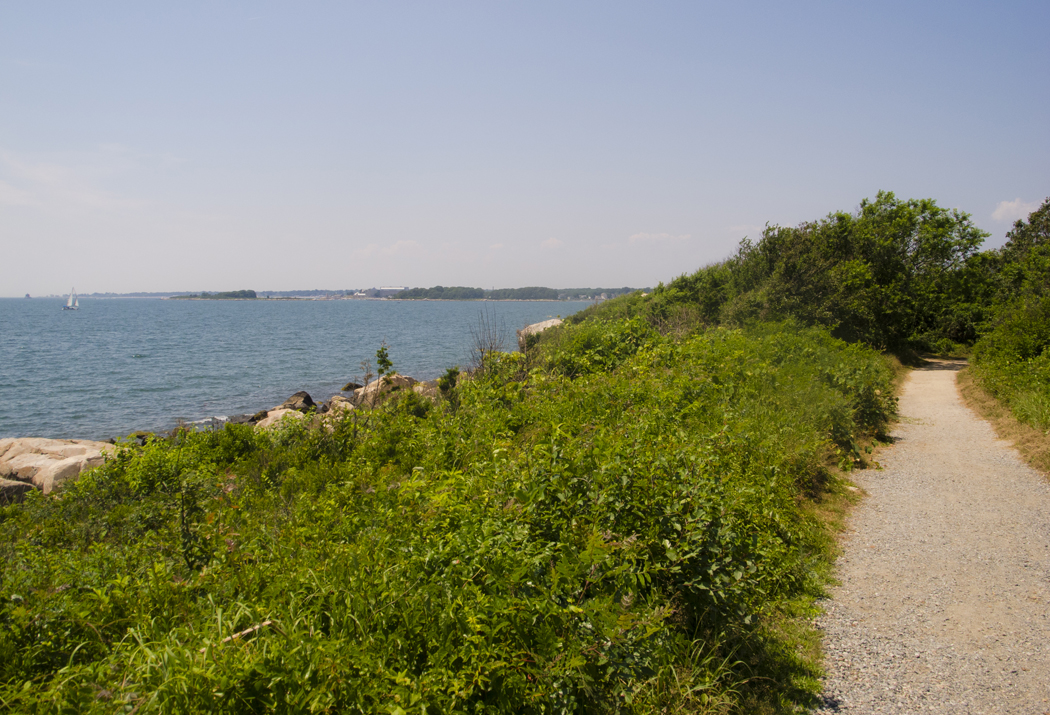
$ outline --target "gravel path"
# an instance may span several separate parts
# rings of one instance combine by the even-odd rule
[[[954,380],[961,363],[943,361],[909,375],[900,402],[901,421],[893,433],[897,441],[878,455],[884,469],[856,472],[853,480],[869,494],[852,513],[837,567],[840,581],[817,624],[824,630],[827,675],[819,713],[1050,713],[1050,481],[1023,463],[1007,443],[997,439],[991,427],[962,405]]]

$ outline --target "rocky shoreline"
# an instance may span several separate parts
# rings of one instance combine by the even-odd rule
[[[141,446],[151,438],[168,436],[187,426],[179,426],[171,433],[158,435],[150,432],[133,432],[123,438],[105,441],[29,437],[0,439],[0,505],[21,501],[29,491],[37,490],[48,494],[65,481],[77,478],[83,471],[102,465],[107,455],[112,455],[120,444],[136,443]],[[424,398],[436,399],[439,392],[436,380],[421,382],[411,377],[394,374],[376,380],[365,386],[349,383],[343,388],[350,396],[336,395],[317,404],[306,391],[297,392],[279,405],[250,415],[239,415],[231,418],[206,420],[192,425],[193,429],[220,429],[226,424],[251,424],[257,429],[271,428],[283,421],[311,419],[319,423],[327,416],[341,416],[353,410],[372,409],[392,393],[408,389]]]
[[[167,437],[183,429],[221,429],[227,424],[249,424],[258,429],[269,429],[286,420],[311,420],[314,426],[320,426],[326,420],[356,410],[370,410],[394,393],[410,391],[425,399],[437,400],[440,393],[437,380],[421,381],[394,372],[362,385],[348,382],[341,390],[348,395],[336,395],[318,404],[307,391],[296,392],[281,404],[252,414],[237,415],[227,418],[213,418],[188,425],[181,424],[169,433],[163,434],[141,431],[133,432],[121,438],[103,441],[33,437],[0,438],[0,505],[21,501],[29,491],[37,490],[47,494],[65,481],[77,478],[84,471],[101,465],[107,456],[114,453],[119,445],[136,443],[142,447],[150,439]],[[519,347],[523,351],[533,344],[534,336],[547,329],[562,324],[560,318],[534,324],[517,331]]]

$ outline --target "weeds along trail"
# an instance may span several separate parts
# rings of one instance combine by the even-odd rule
[[[862,713],[942,712],[965,713],[1044,713],[1050,711],[1050,481],[1023,463],[1013,450],[961,403],[954,379],[962,364],[943,361],[909,375],[900,400],[901,421],[893,434],[897,443],[879,455],[885,469],[860,472],[855,479],[869,494],[852,515],[838,564],[839,581],[820,623],[824,630],[827,674],[821,712]]]
[[[860,459],[863,439],[885,428],[894,406],[891,368],[878,352],[789,324],[711,330],[674,340],[638,319],[569,325],[541,341],[539,354],[488,352],[475,373],[446,380],[441,397],[430,403],[409,390],[323,418],[323,428],[310,428],[311,420],[287,420],[268,430],[239,425],[125,444],[114,458],[59,491],[0,508],[0,712],[329,712],[333,713],[788,712],[813,698],[818,687],[816,659],[789,627],[808,625],[830,564],[832,538],[817,501],[835,481],[828,459],[847,467]],[[375,369],[388,372],[395,357],[380,347]]]

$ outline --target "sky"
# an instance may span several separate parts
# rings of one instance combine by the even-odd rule
[[[856,206],[882,189],[968,211],[997,247],[1010,227],[1050,195],[1050,3],[1042,2],[489,2],[199,2],[159,3],[6,2],[0,5],[0,296],[131,291],[348,289],[378,286],[579,287],[652,286],[728,256],[743,237],[757,238],[766,224],[792,225]]]

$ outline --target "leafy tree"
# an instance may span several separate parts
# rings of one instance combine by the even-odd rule
[[[393,372],[393,364],[389,357],[388,348],[384,342],[376,353],[377,372],[380,379],[381,378]]]
[[[1002,263],[999,300],[1003,302],[1016,297],[1025,298],[1050,294],[1050,197],[1038,209],[1029,215],[1027,221],[1018,220],[1006,235],[1008,240],[999,252]]]
[[[795,227],[767,226],[757,243],[744,239],[733,257],[658,287],[641,309],[655,325],[667,320],[683,302],[696,306],[697,320],[704,324],[742,324],[755,320],[797,319],[805,324],[827,326],[836,336],[882,348],[898,349],[942,338],[971,339],[975,336],[973,310],[957,310],[961,297],[974,287],[961,281],[986,234],[975,226],[967,213],[939,207],[933,199],[899,200],[892,192],[880,192],[874,200],[863,200],[855,213],[839,212]],[[971,300],[979,301],[983,295],[978,289]]]

